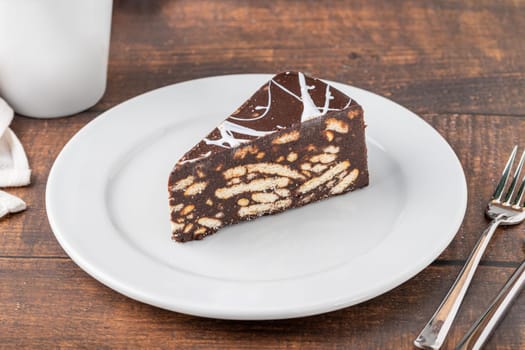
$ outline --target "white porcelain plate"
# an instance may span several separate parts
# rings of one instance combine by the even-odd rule
[[[212,77],[171,85],[134,98],[106,112],[84,127],[63,149],[52,168],[47,185],[46,201],[49,220],[56,237],[69,256],[84,270],[102,283],[131,298],[166,309],[195,315],[228,319],[280,319],[317,314],[345,307],[370,299],[399,285],[419,272],[434,260],[452,240],[462,221],[466,208],[467,194],[465,177],[458,159],[448,144],[434,129],[412,112],[389,100],[361,89],[338,83],[332,84],[357,100],[364,107],[369,155],[370,185],[364,189],[297,209],[228,227],[203,240],[181,244],[170,240],[167,181],[172,167],[181,155],[234,110],[271,76],[259,74]]]

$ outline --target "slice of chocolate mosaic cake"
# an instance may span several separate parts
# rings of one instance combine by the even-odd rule
[[[285,72],[275,76],[257,91],[240,107],[183,156],[176,164],[169,177],[169,201],[173,239],[180,242],[200,239],[215,232],[224,226],[297,207],[322,199],[347,192],[368,185],[367,153],[365,141],[363,110],[357,102],[323,81],[309,77],[299,72]]]

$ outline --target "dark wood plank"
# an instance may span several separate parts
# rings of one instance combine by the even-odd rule
[[[365,303],[323,315],[289,320],[257,322],[225,321],[199,318],[166,311],[133,301],[103,286],[87,275],[69,260],[55,259],[0,259],[0,319],[0,329],[10,331],[0,333],[0,344],[12,344],[20,348],[48,348],[57,346],[69,348],[136,348],[156,348],[229,349],[233,348],[282,349],[340,349],[408,349],[425,321],[433,312],[437,302],[445,293],[458,269],[458,266],[436,266],[428,269],[417,277],[388,293]],[[488,302],[488,298],[494,296],[513,269],[506,267],[481,267],[451,334],[451,344],[457,341]],[[525,296],[519,298],[490,343],[506,345],[500,349],[519,349],[525,346],[525,321],[521,316],[525,310]]]
[[[525,3],[506,0],[497,2],[483,1],[446,2],[438,1],[338,1],[322,2],[281,0],[263,3],[243,0],[215,1],[154,1],[147,5],[135,0],[116,1],[113,31],[108,93],[97,109],[104,109],[139,93],[175,82],[211,75],[256,72],[270,73],[292,69],[304,70],[322,77],[352,84],[392,97],[418,112],[523,114],[525,89],[523,82],[525,67],[525,27],[522,20],[525,16]]]

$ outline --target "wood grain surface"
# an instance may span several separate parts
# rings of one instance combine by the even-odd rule
[[[478,236],[488,222],[482,212],[511,146],[525,141],[525,2],[508,0],[432,1],[329,0],[324,1],[302,0],[201,0],[115,0],[107,91],[102,100],[91,109],[72,117],[49,120],[39,120],[17,116],[12,126],[26,148],[33,171],[32,186],[8,190],[26,199],[28,211],[0,220],[0,349],[36,348],[113,349],[143,348],[212,349],[413,349],[412,342],[440,302],[459,271]],[[289,69],[302,70],[323,78],[355,85],[388,97],[414,111],[438,130],[456,151],[466,174],[469,192],[467,213],[456,238],[434,263],[415,277],[397,288],[368,302],[319,316],[280,321],[248,322],[212,320],[165,311],[129,299],[95,281],[72,262],[56,241],[47,220],[44,201],[46,181],[54,160],[66,142],[89,121],[115,105],[148,90],[183,81],[208,76],[239,73],[273,73]],[[451,349],[494,296],[525,255],[523,226],[498,230],[489,247],[444,349]],[[487,349],[525,349],[525,297],[520,297],[487,345]]]

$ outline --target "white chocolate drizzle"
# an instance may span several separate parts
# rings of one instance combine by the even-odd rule
[[[213,152],[209,151],[203,154],[202,154],[198,157],[186,160],[180,161],[179,160],[178,164],[192,163],[204,158],[205,158],[211,155],[211,153]]]
[[[204,143],[219,146],[225,148],[231,148],[236,147],[251,140],[247,139],[242,139],[236,138],[233,134],[234,132],[240,134],[257,137],[267,135],[272,133],[276,131],[260,131],[236,124],[226,120],[217,127],[220,133],[221,137],[215,140],[211,140],[207,138],[204,138]]]
[[[348,103],[342,108],[330,108],[330,103],[334,98],[331,92],[331,86],[326,83],[325,100],[322,107],[317,106],[314,102],[309,91],[315,89],[315,85],[307,85],[304,73],[298,72],[298,80],[301,96],[297,95],[273,79],[268,82],[267,89],[267,103],[263,106],[255,106],[253,111],[264,111],[258,116],[246,118],[237,116],[231,116],[217,127],[221,138],[215,139],[204,138],[203,141],[209,145],[213,145],[224,148],[233,148],[253,140],[249,138],[238,138],[233,133],[255,137],[264,136],[286,128],[280,125],[276,125],[276,130],[263,131],[257,130],[235,123],[234,121],[250,122],[262,119],[266,117],[271,108],[272,100],[271,88],[273,84],[303,104],[303,109],[301,115],[301,122],[306,121],[324,115],[329,111],[338,111],[346,109],[351,103],[352,99],[348,97]],[[183,161],[179,164],[200,160],[211,155],[210,151],[196,158]]]
[[[315,86],[310,86],[306,84],[306,81],[303,73],[299,72],[298,75],[300,87],[301,95],[301,100],[303,104],[303,110],[301,116],[301,122],[303,122],[316,117],[323,115],[326,111],[324,113],[320,112],[318,108],[313,101],[309,92],[309,90],[315,89]],[[325,103],[326,106],[326,100]]]

